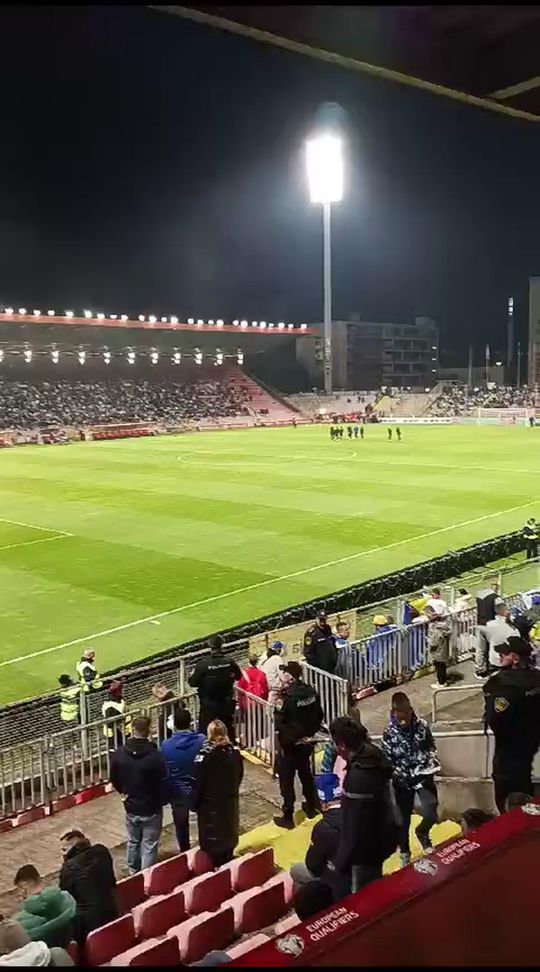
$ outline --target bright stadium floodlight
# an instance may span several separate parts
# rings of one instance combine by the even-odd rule
[[[10,316],[13,315],[14,311],[15,310],[11,307],[7,307],[6,309],[5,307],[5,313]]]
[[[4,359],[4,353],[3,349],[0,349],[0,363],[2,363]]]
[[[170,322],[173,326],[174,325],[178,324],[178,317],[176,316],[171,316],[170,318]]]
[[[38,317],[42,316],[41,315],[41,311],[38,309],[34,309],[33,312],[33,316]]]
[[[59,351],[55,349],[51,351],[51,357],[52,361],[54,364],[58,364],[59,360]]]
[[[27,313],[27,309],[22,307],[18,309],[18,314],[22,316],[25,316]]]
[[[47,313],[48,313],[48,316],[55,316],[55,312],[54,309],[49,309]]]
[[[321,131],[306,142],[307,172],[311,202],[322,205],[323,213],[323,280],[324,302],[324,387],[326,395],[332,393],[332,324],[331,257],[331,209],[332,203],[340,202],[343,197],[344,176],[343,141],[339,135],[330,131]]]
[[[203,356],[202,352],[196,348],[194,356],[195,363],[198,365],[202,365]]]
[[[237,356],[237,364],[242,365],[244,361],[244,355],[243,351],[239,350],[238,349]]]
[[[173,355],[173,363],[178,366],[181,362],[181,352],[177,350],[176,350]]]
[[[66,310],[65,312],[65,316],[68,318],[73,318],[74,316],[74,312],[71,310]]]
[[[27,348],[24,352],[24,359],[27,364],[30,364],[32,360],[32,350]]]
[[[100,321],[105,319],[105,315],[103,312],[99,312],[97,315],[97,319],[100,320]]]
[[[158,351],[154,349],[154,350],[151,351],[150,356],[150,360],[152,365],[156,365],[157,364],[159,359],[159,355]]]
[[[85,309],[83,312],[85,320],[86,319],[91,319],[93,315],[91,310]]]
[[[104,362],[106,365],[110,364],[111,360],[111,353],[107,350],[106,349],[103,353]]]
[[[80,365],[84,365],[86,361],[86,353],[84,350],[80,350],[78,354],[78,360]]]

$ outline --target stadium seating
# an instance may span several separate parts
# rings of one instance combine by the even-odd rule
[[[91,966],[98,966],[107,963],[115,956],[132,948],[136,943],[136,937],[133,917],[130,913],[90,933],[86,939],[85,948],[86,965]]]
[[[136,906],[142,903],[145,899],[144,874],[140,872],[118,882],[116,888],[117,899],[120,910],[123,914],[128,912]]]
[[[266,848],[258,853],[248,853],[223,866],[221,870],[230,870],[232,887],[237,892],[242,892],[254,887],[262,885],[274,875],[274,857],[272,848]]]
[[[238,935],[257,931],[262,928],[266,927],[284,916],[288,907],[285,900],[285,890],[283,882],[272,886],[258,889],[251,889],[236,895],[223,905],[222,908],[233,908],[235,930]]]
[[[182,854],[156,864],[144,871],[144,881],[145,891],[147,896],[168,894],[175,888],[190,878],[192,870],[187,854]]]
[[[215,911],[230,897],[232,892],[230,871],[224,870],[196,877],[184,884],[181,889],[184,896],[186,910],[191,916],[208,911]]]
[[[157,967],[172,967],[180,965],[180,955],[177,938],[164,938],[162,939],[153,939],[139,943],[128,950],[115,956],[110,962],[110,966],[118,966],[125,967],[134,966]]]
[[[186,911],[184,885],[168,895],[157,895],[138,905],[132,911],[137,939],[149,939],[164,935],[169,928],[176,925],[186,917]]]
[[[88,935],[85,953],[86,964],[92,966],[107,964],[118,966],[144,965],[156,967],[197,961],[210,951],[227,949],[239,936],[253,933],[249,941],[233,947],[243,954],[269,938],[259,931],[287,915],[294,887],[290,876],[282,871],[276,874],[272,847],[244,855],[214,871],[208,854],[196,848],[186,853],[180,854],[118,883],[118,901],[125,915]],[[292,927],[286,918],[283,928]]]
[[[233,910],[229,905],[214,913],[207,912],[199,914],[168,930],[167,937],[177,939],[182,962],[196,962],[211,950],[224,949],[235,939],[235,922]]]

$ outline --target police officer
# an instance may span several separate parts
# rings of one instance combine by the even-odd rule
[[[308,664],[331,674],[335,673],[337,654],[334,635],[328,622],[326,612],[320,611],[315,622],[306,632],[304,638],[304,655]]]
[[[80,660],[77,664],[76,669],[82,691],[87,693],[93,690],[97,690],[103,688],[103,683],[97,671],[95,663],[95,651],[92,649],[88,649],[83,652]]]
[[[500,813],[505,812],[508,795],[513,792],[532,794],[532,763],[540,744],[540,672],[532,667],[530,642],[516,636],[508,638],[507,643],[497,646],[495,650],[500,655],[501,667],[484,685],[485,705],[485,718],[495,737],[495,751],[493,763],[493,776],[495,788],[495,802]]]
[[[60,718],[64,724],[78,725],[80,716],[80,685],[75,683],[68,674],[64,674],[59,677],[60,691]]]
[[[122,682],[118,680],[114,680],[109,684],[108,697],[102,704],[102,717],[106,720],[111,720],[120,716],[125,716],[126,710],[126,702],[123,696],[123,691],[124,687]],[[109,748],[113,750],[124,744],[124,733],[130,734],[131,728],[131,720],[127,718],[122,721],[119,720],[113,723],[109,721],[104,725],[104,734],[109,741]]]
[[[282,708],[276,712],[276,723],[279,746],[278,776],[283,803],[283,811],[281,816],[273,817],[277,826],[288,829],[294,829],[294,807],[295,799],[294,780],[297,772],[301,783],[304,799],[302,807],[309,818],[313,818],[321,811],[319,798],[311,765],[314,743],[313,738],[320,729],[323,721],[323,712],[318,692],[302,681],[302,668],[298,662],[291,661],[282,668],[291,676],[293,681],[284,691]]]
[[[223,639],[217,634],[209,640],[210,656],[198,661],[193,672],[188,681],[191,687],[197,688],[200,701],[199,726],[199,731],[205,734],[209,723],[215,719],[221,720],[227,727],[229,738],[234,746],[235,742],[234,711],[235,712],[234,683],[242,677],[242,672],[235,661],[225,656],[223,652]]]
[[[538,558],[538,526],[534,518],[530,518],[523,528],[523,535],[525,542],[527,559]]]

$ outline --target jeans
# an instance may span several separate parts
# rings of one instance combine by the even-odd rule
[[[175,828],[178,845],[181,853],[190,849],[189,810],[188,806],[179,800],[178,802],[171,801],[171,805],[173,820]]]
[[[320,803],[311,765],[311,759],[313,751],[313,745],[300,743],[295,745],[287,746],[281,750],[278,769],[280,789],[283,800],[283,816],[293,818],[295,798],[294,782],[296,773],[298,773],[304,797],[308,810],[320,810]]]
[[[126,813],[127,845],[127,865],[131,874],[151,866],[155,864],[157,860],[159,840],[161,835],[163,814],[161,809],[158,813],[150,816],[144,816]]]
[[[425,785],[417,790],[407,787],[394,786],[394,790],[397,802],[402,818],[399,840],[399,848],[402,853],[410,853],[410,841],[409,837],[410,823],[416,799],[419,804],[419,809],[422,819],[416,830],[416,834],[423,848],[431,845],[429,834],[433,825],[437,823],[437,792],[434,783]]]

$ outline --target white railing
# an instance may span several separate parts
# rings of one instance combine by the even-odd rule
[[[267,701],[236,687],[235,691],[238,705],[236,713],[238,743],[240,748],[256,757],[262,762],[273,768],[276,762],[276,746],[275,707]]]
[[[336,718],[347,714],[349,707],[349,690],[347,680],[321,670],[303,661],[301,661],[305,681],[316,690],[320,698],[326,724],[329,725]]]

